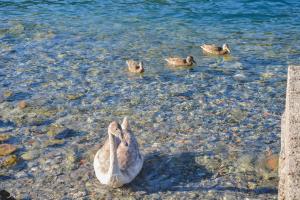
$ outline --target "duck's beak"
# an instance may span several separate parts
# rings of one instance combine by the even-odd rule
[[[195,64],[197,64],[197,62],[193,60],[192,62]]]

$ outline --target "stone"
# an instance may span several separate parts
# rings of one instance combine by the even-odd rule
[[[254,182],[248,182],[248,184],[247,184],[249,189],[254,190],[257,186],[258,185]]]
[[[37,150],[31,150],[33,151],[29,151],[22,154],[21,157],[23,160],[32,160],[38,158],[40,154]]]
[[[83,96],[85,95],[81,93],[78,94],[70,94],[66,95],[66,98],[69,100],[76,100],[82,97]]]
[[[5,96],[3,97],[7,97],[5,98],[12,96],[13,94],[13,92],[8,90],[6,91],[5,91],[3,95]]]
[[[47,135],[51,136],[55,136],[64,130],[64,127],[60,125],[56,124],[53,124],[48,128]]]
[[[46,147],[58,145],[61,145],[65,143],[65,141],[60,139],[51,139],[46,141],[45,140],[44,146]]]
[[[266,158],[266,166],[269,170],[276,171],[278,168],[278,164],[279,156],[277,155],[272,155]]]
[[[17,159],[16,155],[11,155],[7,157],[6,157],[2,160],[0,162],[0,167],[7,167],[5,168],[15,165],[17,163]]]
[[[28,106],[26,101],[23,100],[19,102],[18,105],[19,109],[24,109]]]
[[[10,154],[14,152],[17,148],[14,146],[10,144],[0,144],[0,156],[5,156]]]
[[[3,142],[9,139],[11,136],[6,134],[2,134],[1,136],[0,134],[0,142]]]

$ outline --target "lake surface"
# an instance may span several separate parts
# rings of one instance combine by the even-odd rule
[[[300,64],[300,1],[236,1],[232,0],[214,1],[158,1],[71,1],[50,1],[0,0],[0,134],[4,139],[0,143],[13,145],[17,150],[0,158],[0,187],[20,199],[214,199],[242,199],[246,198],[277,199],[277,157],[280,150],[280,119],[284,109],[287,65]],[[131,184],[119,189],[110,189],[101,185],[95,177],[92,164],[93,156],[106,136],[108,124],[113,120],[121,121],[125,115],[130,117],[131,127],[145,156],[145,162],[141,173]],[[229,44],[232,52],[230,56],[218,57],[204,55],[199,47],[202,43]],[[192,55],[198,64],[188,69],[176,69],[166,66],[164,58],[170,56],[185,56]],[[143,60],[146,72],[142,75],[131,75],[126,70],[126,59]],[[26,109],[18,105],[23,99],[26,103]]]

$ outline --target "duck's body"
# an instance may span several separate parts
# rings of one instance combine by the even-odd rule
[[[143,73],[144,71],[143,62],[137,62],[133,60],[127,60],[126,62],[128,67],[128,71],[132,73]]]
[[[168,63],[169,65],[174,66],[191,66],[195,63],[196,63],[193,58],[192,56],[188,56],[186,59],[178,57],[170,57],[165,59]]]
[[[228,45],[224,43],[222,47],[217,46],[213,44],[203,44],[201,47],[204,52],[207,53],[215,55],[225,55],[230,53],[230,50]]]
[[[101,149],[99,149],[94,158],[94,168],[96,175],[97,179],[103,184],[108,185],[115,188],[119,187],[132,181],[137,175],[140,171],[143,165],[143,158],[139,151],[138,144],[134,136],[130,131],[127,119],[125,117],[121,127],[117,122],[112,122],[109,126],[108,131],[108,135],[109,135]]]

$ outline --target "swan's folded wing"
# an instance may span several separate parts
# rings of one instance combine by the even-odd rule
[[[118,147],[117,153],[120,169],[125,171],[135,167],[135,165],[139,162],[141,162],[141,158],[142,159],[140,154],[138,144],[134,136],[129,132],[125,132],[124,135],[127,144],[126,144],[122,142]]]
[[[95,157],[95,161],[98,162],[98,165],[101,171],[103,172],[107,172],[109,168],[109,163],[110,149],[109,149],[110,147],[108,138],[106,138],[103,143],[103,144],[102,148],[98,150]]]

